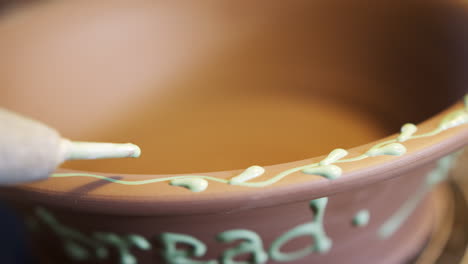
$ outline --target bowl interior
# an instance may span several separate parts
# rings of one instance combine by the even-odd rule
[[[0,21],[0,39],[2,43],[0,68],[2,72],[0,104],[43,121],[58,129],[65,137],[83,141],[133,142],[144,150],[140,159],[67,162],[64,167],[90,171],[132,173],[187,173],[246,168],[255,164],[263,166],[303,159],[324,154],[337,147],[348,148],[369,142],[396,132],[403,123],[422,121],[452,103],[465,91],[458,83],[460,70],[456,7],[437,3],[366,6],[356,4],[336,5],[329,3],[298,1],[293,4],[279,1],[267,8],[257,3],[215,2],[203,5],[195,4],[141,2],[128,4],[88,3],[59,3],[38,5],[5,14]]]

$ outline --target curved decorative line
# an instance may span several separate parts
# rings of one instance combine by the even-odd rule
[[[468,93],[464,98],[465,106],[448,114],[440,123],[438,127],[432,131],[417,135],[413,135],[418,128],[412,124],[406,124],[402,127],[400,135],[396,138],[379,143],[370,148],[366,153],[347,159],[340,159],[348,154],[344,149],[336,149],[331,152],[327,158],[320,162],[297,167],[285,170],[266,180],[257,182],[248,182],[251,180],[260,176],[264,173],[263,167],[257,166],[252,166],[248,168],[240,174],[230,179],[222,179],[214,177],[201,175],[185,175],[137,181],[133,181],[119,180],[100,175],[81,173],[55,173],[50,176],[55,178],[74,177],[91,177],[119,184],[132,185],[138,185],[185,179],[183,187],[193,190],[198,189],[191,185],[191,179],[201,179],[234,185],[249,187],[263,187],[271,185],[296,172],[301,171],[306,174],[311,171],[310,169],[314,168],[314,174],[330,179],[338,178],[341,174],[341,171],[333,170],[333,176],[327,165],[354,162],[372,157],[386,155],[400,156],[406,153],[406,147],[400,143],[410,140],[434,136],[448,129],[468,123]],[[194,180],[193,185],[198,184]]]
[[[196,175],[176,176],[161,178],[145,180],[135,181],[131,181],[114,179],[109,177],[99,175],[82,173],[55,173],[50,176],[55,178],[76,177],[88,177],[100,179],[115,183],[127,185],[140,185],[161,182],[168,181],[176,179],[188,179],[192,178],[199,179],[203,179],[225,183],[229,183],[229,181],[227,180],[214,177],[200,175],[200,176]]]
[[[404,223],[411,215],[418,206],[423,200],[427,193],[431,191],[433,186],[445,180],[447,177],[457,158],[461,153],[461,151],[444,157],[438,160],[436,168],[429,172],[426,176],[425,182],[419,188],[414,195],[404,202],[400,208],[391,215],[379,228],[377,232],[379,239],[387,239],[393,235]]]

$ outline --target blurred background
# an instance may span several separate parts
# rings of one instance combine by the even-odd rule
[[[321,154],[336,146],[348,148],[397,132],[403,122],[421,122],[453,103],[467,92],[468,73],[468,4],[458,1],[291,1],[286,4],[279,1],[192,1],[184,4],[159,1],[12,1],[0,0],[0,65],[0,105],[39,119],[59,129],[67,137],[87,140],[130,141],[147,146],[144,158],[129,165],[122,161],[103,161],[97,166],[85,162],[67,163],[66,167],[102,171],[118,167],[120,172],[135,173],[135,163],[139,173],[154,173],[155,158],[161,164],[158,173],[183,172],[169,160],[176,158],[189,172],[241,168],[253,163],[268,164],[290,161]],[[348,139],[349,130],[317,130],[314,124],[292,136],[291,131],[278,129],[276,136],[293,138],[298,148],[290,148],[291,140],[281,148],[284,155],[267,160],[257,159],[275,151],[267,146],[274,139],[260,132],[267,127],[276,127],[275,120],[255,127],[263,113],[252,114],[253,106],[243,113],[232,108],[213,116],[213,120],[228,119],[232,111],[251,122],[249,133],[242,141],[247,145],[226,145],[233,157],[218,157],[219,143],[213,143],[213,152],[201,147],[204,138],[183,137],[212,130],[209,126],[203,130],[174,135],[178,129],[163,127],[176,117],[184,127],[197,115],[190,109],[209,104],[203,99],[179,111],[163,107],[164,103],[184,105],[186,98],[201,98],[199,91],[212,102],[224,100],[226,96],[243,102],[267,91],[273,96],[271,107],[275,107],[285,88],[295,96],[314,95],[319,110],[324,99],[332,96],[342,105],[352,107],[358,114],[372,109],[372,115],[361,121],[379,124],[376,133],[355,130]],[[465,153],[446,188],[448,200],[453,206],[446,210],[452,217],[441,224],[436,238],[428,242],[427,251],[411,263],[462,263],[468,239],[466,194],[468,189],[467,172],[468,157]],[[22,222],[4,205],[0,204],[0,263],[35,263],[29,253]],[[328,138],[314,148],[315,153],[303,152],[302,141],[312,133],[321,133],[317,138]],[[219,138],[220,142],[229,141],[236,119],[221,129],[225,132],[209,134],[206,138]],[[194,156],[210,156],[211,166],[192,161]],[[239,154],[254,142],[264,142],[246,155]],[[350,126],[356,119],[342,120],[338,119],[321,125],[332,126],[337,122],[347,122]],[[176,144],[202,152],[180,152]],[[150,87],[165,87],[177,92],[172,99],[165,90]],[[159,143],[154,137],[154,131],[167,136]],[[150,130],[138,129],[143,124],[154,126]],[[384,102],[398,102],[399,111],[394,111],[395,106]],[[247,98],[236,97],[241,91],[251,96]],[[97,130],[96,127],[113,127],[110,131]],[[162,145],[167,148],[164,156],[159,156]],[[150,37],[144,33],[150,30],[156,33]],[[320,111],[316,111],[315,122],[320,118]],[[285,118],[283,125],[294,125]],[[305,119],[293,121],[308,124]],[[325,89],[311,89],[317,85]],[[54,99],[45,102],[47,96]],[[172,136],[174,142],[166,140]]]

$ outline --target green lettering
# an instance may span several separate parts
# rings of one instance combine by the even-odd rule
[[[201,257],[205,255],[206,251],[206,245],[199,240],[191,236],[187,235],[172,233],[161,233],[160,239],[163,243],[164,248],[164,252],[162,254],[164,258],[168,264],[215,264],[219,263],[215,260],[204,261],[200,261],[189,259],[191,257]],[[177,249],[177,244],[179,243],[186,244],[191,246],[191,250],[187,250]]]
[[[263,243],[260,237],[255,233],[251,231],[247,230],[240,230],[234,230],[226,231],[218,235],[218,240],[229,243],[238,240],[244,240],[239,245],[234,248],[229,249],[224,251],[221,260],[222,264],[261,264],[265,263],[268,259],[268,255],[263,248]],[[247,253],[252,253],[252,258],[248,261],[235,261],[234,258],[238,255],[245,254]]]
[[[132,234],[130,235],[126,235],[120,236],[116,234],[112,233],[107,233],[97,232],[92,235],[95,239],[109,245],[114,246],[117,250],[119,254],[120,258],[120,264],[137,264],[137,260],[134,255],[129,251],[133,247],[143,250],[147,250],[151,249],[151,245],[144,237],[137,235]]]
[[[324,253],[329,251],[332,245],[332,242],[326,234],[323,225],[323,218],[328,200],[326,197],[310,201],[310,207],[314,214],[313,222],[300,225],[285,233],[274,241],[269,249],[270,257],[274,260],[283,262],[296,260],[304,257],[313,252]],[[281,252],[281,249],[287,242],[301,236],[313,236],[315,244],[296,251],[288,253]]]

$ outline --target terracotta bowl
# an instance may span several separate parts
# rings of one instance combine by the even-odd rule
[[[458,151],[468,143],[468,110],[464,75],[466,60],[464,32],[465,8],[462,4],[432,1],[413,4],[388,1],[375,6],[353,2],[336,4],[329,1],[248,1],[210,1],[203,4],[150,1],[59,1],[6,10],[0,19],[0,105],[46,122],[71,139],[136,143],[143,149],[140,159],[72,162],[64,164],[48,180],[1,189],[0,195],[23,215],[30,231],[31,243],[43,263],[312,263],[403,263],[418,254],[431,232],[434,213],[430,192],[447,174]]]

